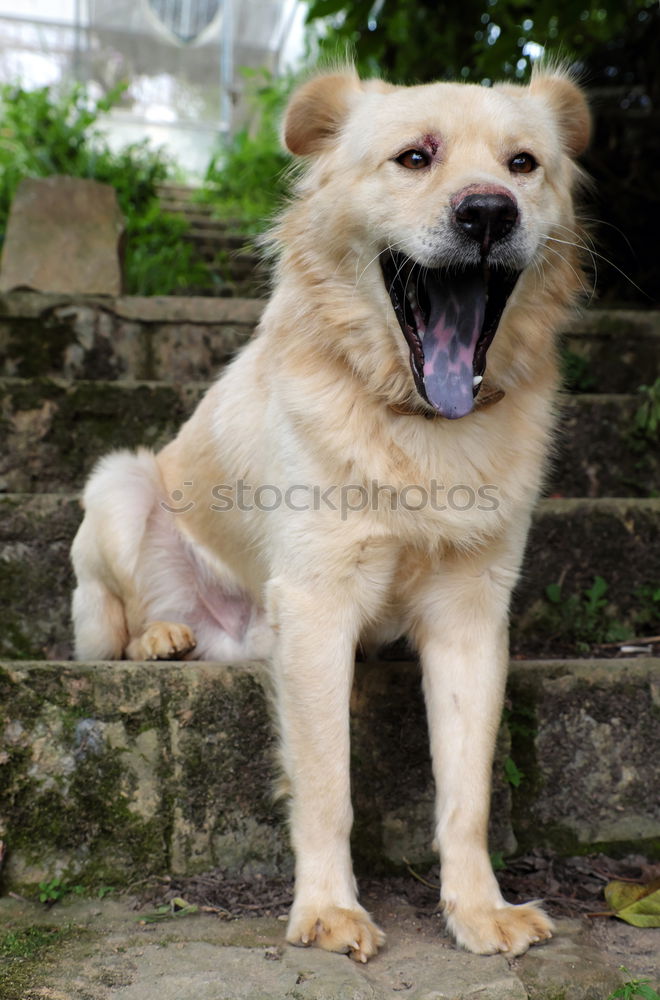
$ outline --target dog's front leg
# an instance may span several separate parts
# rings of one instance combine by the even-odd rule
[[[436,791],[436,837],[441,859],[442,900],[448,926],[461,946],[478,953],[522,954],[533,943],[551,936],[552,924],[536,904],[513,906],[504,901],[492,870],[487,842],[491,776],[495,742],[500,722],[508,661],[508,608],[510,591],[517,575],[517,567],[462,559],[444,566],[427,584],[418,604],[421,611],[416,635],[422,661]]]
[[[344,586],[332,590],[288,585],[281,580],[272,582],[269,597],[270,618],[278,636],[274,668],[283,762],[291,793],[291,835],[296,861],[295,897],[287,933],[288,942],[300,945],[316,944],[328,950],[348,953],[356,960],[365,961],[376,952],[384,937],[358,902],[349,845],[352,817],[350,793],[349,702],[360,616],[356,601],[351,601]]]

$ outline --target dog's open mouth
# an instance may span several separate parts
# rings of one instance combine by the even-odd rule
[[[381,254],[381,268],[394,310],[409,347],[411,367],[418,393],[441,415],[452,420],[471,413],[485,371],[487,351],[495,335],[500,319],[520,272],[490,267],[487,262],[460,270],[425,268],[404,256],[389,250]]]

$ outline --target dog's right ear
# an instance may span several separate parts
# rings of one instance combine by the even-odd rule
[[[315,77],[295,91],[286,110],[283,126],[283,141],[288,150],[297,155],[304,156],[320,152],[330,144],[343,125],[352,104],[362,91],[360,80],[356,73],[348,72],[334,73]]]

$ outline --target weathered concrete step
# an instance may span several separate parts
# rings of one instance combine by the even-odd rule
[[[157,448],[170,439],[193,410],[206,387],[206,383],[183,383],[0,378],[0,428],[6,441],[0,456],[0,492],[53,492],[80,488],[95,461],[111,448],[144,445]],[[633,438],[633,419],[640,400],[629,396],[568,396],[548,493],[569,496],[607,495],[611,496],[648,495],[660,485],[660,454],[650,445]]]
[[[264,306],[262,300],[233,298],[133,297],[82,297],[74,299],[66,296],[22,292],[0,297],[0,369],[5,375],[25,377],[51,375],[89,379],[158,379],[177,383],[212,378],[219,368],[252,336]]]
[[[158,184],[157,189],[158,196],[162,199],[167,198],[177,199],[187,203],[194,200],[197,196],[199,192],[199,187],[173,182],[175,181],[169,181]]]
[[[660,576],[660,499],[551,500],[542,502],[536,514],[522,576],[514,601],[513,626],[514,651],[533,656],[589,649],[591,644],[619,638],[619,629],[626,624],[630,634],[653,635],[660,633],[656,593]],[[17,494],[0,497],[0,655],[23,658],[65,658],[70,656],[69,600],[73,581],[68,559],[69,546],[82,516],[77,498],[62,494]],[[583,595],[598,575],[608,586],[606,597],[595,592],[590,600]],[[552,603],[545,598],[547,585],[559,582],[562,586],[560,598]]]
[[[52,492],[80,489],[97,459],[113,448],[143,445],[158,449],[176,434],[181,425],[192,412],[207,387],[206,383],[166,383],[115,381],[104,382],[37,378],[33,379],[0,379],[0,430],[5,442],[0,458],[0,492]]]
[[[245,257],[255,266],[259,258],[246,247],[247,238],[239,234],[227,232],[222,225],[214,225],[215,220],[202,219],[199,224],[193,224],[190,229],[185,235],[186,239],[209,248],[213,251],[223,250],[231,252],[241,251]]]
[[[205,663],[54,663],[6,661],[0,664],[0,702],[4,708],[0,742],[0,837],[8,847],[3,878],[15,888],[57,875],[64,881],[119,886],[156,873],[193,873],[216,865],[233,872],[289,873],[291,864],[282,806],[273,806],[274,742],[261,684],[262,668],[256,663],[226,667]],[[654,791],[660,778],[660,659],[641,660],[513,662],[509,684],[507,722],[503,725],[493,775],[493,850],[548,845],[571,854],[592,847],[634,847],[652,854],[660,849],[660,807]],[[356,808],[354,851],[360,871],[378,871],[400,865],[404,857],[417,864],[431,860],[433,791],[418,667],[410,662],[359,664],[352,702],[354,803]],[[512,802],[503,764],[509,756],[522,774]]]
[[[634,391],[638,386],[652,384],[660,374],[660,311],[612,310],[588,310],[574,322],[564,338],[565,347],[573,356],[569,369],[573,372],[571,387],[572,391],[623,393]]]
[[[565,395],[562,401],[561,417],[553,460],[546,491],[550,495],[557,493],[568,497],[629,496],[656,496],[660,486],[660,452],[656,441],[646,438],[635,431],[635,417],[642,401],[640,395],[604,394]]]
[[[28,292],[16,292],[0,297],[0,372],[10,376],[61,375],[74,378],[151,379],[174,381],[205,380],[251,336],[265,305],[262,299],[239,299],[163,297],[77,298]],[[634,392],[640,384],[653,383],[660,369],[660,312],[590,311],[574,324],[574,332],[565,338],[566,345],[583,363],[582,382],[577,389],[601,392]],[[590,378],[589,384],[585,384],[585,370]]]

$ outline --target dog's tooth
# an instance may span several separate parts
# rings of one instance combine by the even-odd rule
[[[475,388],[480,385],[483,379],[483,376],[479,375],[473,377],[473,388]]]

